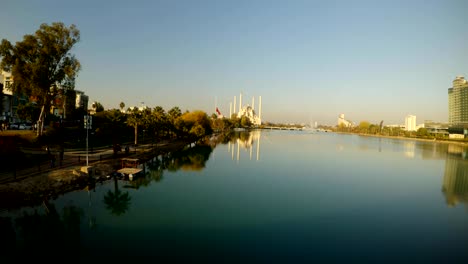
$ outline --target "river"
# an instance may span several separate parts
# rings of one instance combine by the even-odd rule
[[[144,175],[132,179],[110,179],[85,189],[63,195],[54,200],[45,201],[41,206],[0,212],[3,258],[17,260],[28,258],[65,261],[73,263],[118,262],[142,260],[159,261],[258,263],[350,263],[392,263],[396,262],[427,263],[468,263],[468,150],[460,145],[307,131],[253,131],[238,132],[227,138],[221,138],[209,145],[197,146],[163,157],[157,157],[144,165]]]

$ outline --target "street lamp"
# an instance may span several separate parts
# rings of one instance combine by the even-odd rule
[[[85,115],[84,118],[84,127],[86,130],[86,166],[88,166],[88,132],[92,127],[92,116],[88,115]]]

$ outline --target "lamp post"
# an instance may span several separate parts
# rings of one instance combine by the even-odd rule
[[[86,166],[88,166],[88,132],[90,128],[91,130],[92,124],[92,116],[88,115],[85,115],[84,118],[84,127],[86,130]]]

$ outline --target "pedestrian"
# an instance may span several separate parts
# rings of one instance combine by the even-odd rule
[[[53,168],[55,167],[55,159],[56,161],[55,155],[51,154],[53,155],[50,155],[50,167]]]

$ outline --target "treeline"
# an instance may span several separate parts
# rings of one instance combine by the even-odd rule
[[[215,115],[209,116],[203,111],[198,110],[182,112],[180,108],[176,106],[167,111],[160,106],[152,108],[139,109],[135,108],[124,111],[120,109],[101,110],[92,115],[92,127],[88,132],[84,127],[83,115],[80,120],[71,121],[55,121],[50,127],[44,136],[47,142],[52,142],[56,144],[62,144],[66,142],[68,147],[78,146],[83,147],[86,135],[90,138],[90,143],[94,146],[113,144],[131,143],[136,144],[158,142],[165,140],[182,140],[192,142],[196,142],[214,133],[220,133],[231,130],[236,127],[241,127],[241,122],[237,119],[219,118]]]
[[[362,121],[356,126],[346,126],[343,124],[341,124],[331,129],[331,130],[339,132],[344,132],[362,134],[377,135],[392,136],[409,137],[413,137],[429,139],[448,139],[448,135],[441,133],[432,133],[426,128],[422,127],[417,129],[417,131],[407,131],[400,127],[388,126],[384,126],[380,124],[373,124],[367,121]]]

